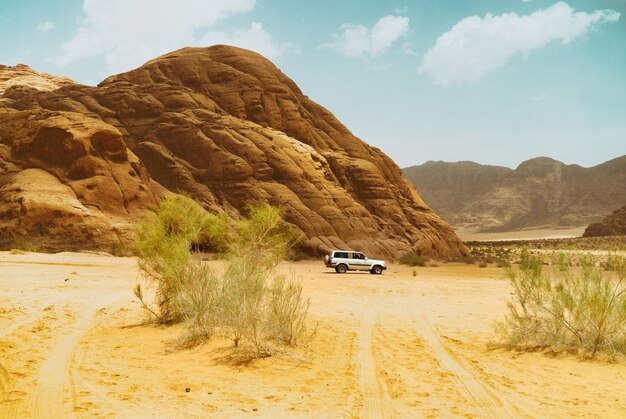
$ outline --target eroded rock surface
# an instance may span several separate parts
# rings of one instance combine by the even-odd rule
[[[383,153],[355,137],[330,112],[304,96],[297,86],[270,62],[256,53],[232,47],[216,46],[208,48],[186,48],[160,57],[131,72],[110,77],[95,87],[72,84],[50,91],[30,91],[16,97],[0,99],[0,111],[24,122],[9,123],[0,118],[0,141],[5,147],[4,185],[9,185],[13,173],[33,166],[45,170],[71,189],[82,205],[113,223],[112,230],[119,234],[119,223],[129,222],[144,208],[154,206],[163,190],[184,190],[210,210],[241,218],[247,205],[262,202],[283,206],[287,220],[301,229],[307,238],[304,246],[310,251],[321,252],[331,248],[352,248],[381,256],[397,256],[409,250],[440,257],[456,257],[468,252],[450,227],[429,208],[402,175],[400,169]],[[4,217],[6,227],[16,219]]]
[[[57,89],[62,86],[74,84],[74,81],[66,77],[61,77],[35,71],[27,65],[21,64],[14,66],[6,66],[0,64],[0,96],[4,95],[9,98],[12,97],[18,97],[29,91],[49,91]]]
[[[132,239],[132,224],[145,208],[154,208],[164,189],[152,182],[140,160],[126,147],[119,130],[99,120],[76,113],[41,110],[14,111],[0,108],[0,245],[9,246],[16,242],[29,242],[44,250],[70,250],[85,249],[110,251]]]

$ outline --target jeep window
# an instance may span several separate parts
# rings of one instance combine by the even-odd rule
[[[348,258],[348,253],[346,252],[335,252],[334,257],[337,258]]]

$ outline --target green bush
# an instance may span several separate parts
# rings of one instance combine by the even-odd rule
[[[271,356],[274,343],[296,345],[305,341],[305,326],[309,304],[302,296],[302,286],[297,280],[277,274],[274,270],[279,261],[284,259],[288,250],[300,239],[296,230],[284,222],[279,209],[271,206],[249,207],[249,218],[235,222],[208,213],[187,197],[173,196],[165,199],[155,213],[139,224],[136,250],[139,257],[139,265],[147,281],[156,285],[155,308],[147,303],[140,285],[136,287],[135,294],[143,306],[161,322],[182,321],[186,324],[188,333],[186,337],[187,344],[198,344],[219,332],[232,340],[237,347],[243,341],[252,346],[255,357]],[[209,249],[221,251],[226,258],[226,267],[219,275],[197,257],[197,250]]]
[[[242,338],[253,345],[256,355],[260,357],[269,356],[272,352],[272,343],[277,342],[293,345],[301,342],[305,336],[305,323],[308,311],[309,302],[303,299],[301,294],[302,286],[294,279],[289,280],[273,271],[278,262],[285,259],[290,248],[300,240],[299,234],[292,228],[283,222],[280,209],[270,206],[248,207],[249,218],[236,223],[234,239],[230,246],[228,267],[224,276],[224,319],[227,326],[228,334],[237,346]]]
[[[225,249],[227,245],[226,239],[230,230],[228,219],[208,213],[189,197],[178,195],[170,195],[161,201],[159,208],[153,213],[148,214],[137,226],[137,240],[134,247],[140,267],[146,277],[156,284],[156,309],[151,310],[160,322],[180,321],[183,315],[179,303],[183,297],[180,294],[189,281],[185,280],[194,263],[191,251],[201,248]],[[138,297],[144,293],[139,287],[135,292]]]
[[[419,255],[414,252],[407,252],[400,257],[399,261],[403,264],[411,266],[418,266],[425,267],[429,259],[420,255]]]
[[[624,281],[626,270],[626,260],[622,257],[615,260],[617,276],[603,276],[603,270],[595,266],[590,256],[580,257],[578,263],[581,268],[574,270],[566,257],[561,257],[553,276],[543,272],[543,260],[522,252],[519,270],[509,269],[508,275],[515,292],[515,298],[508,303],[508,313],[504,322],[497,325],[504,346],[523,348],[551,348],[555,350],[573,350],[592,355],[602,352],[614,355],[626,353],[626,285]]]

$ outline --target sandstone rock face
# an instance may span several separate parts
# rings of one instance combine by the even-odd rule
[[[397,256],[409,250],[440,257],[453,257],[466,254],[467,250],[448,225],[431,210],[402,176],[400,169],[384,154],[355,137],[328,111],[304,96],[297,86],[270,62],[256,53],[232,47],[216,46],[208,48],[186,48],[160,57],[131,72],[110,77],[95,87],[72,84],[49,92],[31,91],[17,97],[0,99],[0,111],[30,122],[30,128],[19,129],[0,118],[0,141],[5,147],[6,161],[18,171],[35,166],[55,175],[61,183],[70,187],[78,200],[98,218],[100,210],[105,220],[114,220],[114,231],[119,234],[121,222],[131,220],[145,207],[153,206],[165,189],[186,191],[209,210],[241,218],[247,205],[266,202],[283,207],[288,221],[300,228],[306,237],[305,249],[320,253],[331,248],[352,248],[370,253],[374,256]],[[13,126],[19,135],[9,134]]]
[[[83,249],[111,251],[121,244],[131,242],[133,229],[132,224],[145,208],[155,207],[163,188],[151,183],[147,172],[136,156],[126,147],[118,130],[102,121],[74,113],[42,110],[18,111],[0,108],[0,246],[7,246],[21,239],[35,244],[42,250],[74,250]]]
[[[585,230],[583,237],[607,236],[620,235],[626,235],[626,205],[616,210],[610,215],[606,217],[600,222],[590,224]]]
[[[22,95],[26,92],[39,91],[49,91],[57,89],[62,86],[74,84],[74,81],[66,77],[55,76],[45,73],[38,72],[23,64],[19,64],[15,66],[8,66],[0,65],[0,96],[6,93],[6,97],[18,96]],[[10,92],[6,91],[13,90]]]
[[[626,202],[626,155],[588,169],[577,165],[567,165],[555,160],[543,157],[529,160],[521,164],[514,170],[489,166],[436,162],[404,170],[433,208],[456,227],[486,232],[513,231],[528,228],[547,228],[571,226],[583,226],[602,219],[604,215]],[[471,179],[478,184],[471,186],[465,185],[459,178]],[[472,193],[468,194],[456,189],[469,187]],[[456,191],[451,196],[449,190]]]

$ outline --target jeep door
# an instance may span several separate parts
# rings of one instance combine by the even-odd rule
[[[367,263],[365,255],[361,253],[356,253],[356,252],[352,254],[351,264],[353,264],[354,268],[352,269],[361,270],[369,270],[369,267]]]

